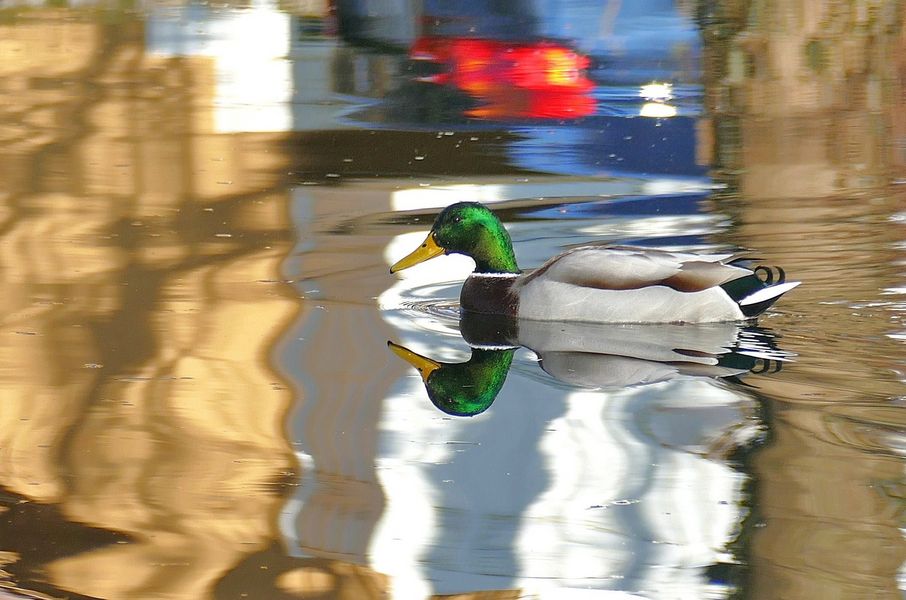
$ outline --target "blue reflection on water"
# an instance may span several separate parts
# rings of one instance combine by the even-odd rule
[[[437,0],[426,0],[422,20],[430,34],[452,37],[465,36],[513,40],[537,37],[569,40],[580,50],[592,56],[596,61],[595,78],[612,83],[635,84],[655,80],[697,81],[700,74],[701,39],[691,14],[686,14],[673,0],[637,0],[633,2],[602,2],[598,0],[469,0],[453,3]],[[371,24],[368,35],[382,37],[380,24],[376,21]],[[367,27],[365,18],[361,26]]]
[[[533,217],[547,219],[585,219],[597,216],[618,215],[633,215],[694,214],[700,212],[700,202],[709,196],[707,192],[692,192],[688,193],[666,194],[654,196],[625,196],[600,202],[582,202],[569,205],[569,210],[565,210],[561,207],[549,207],[545,206],[524,213]]]
[[[493,101],[499,108],[475,119],[472,107],[464,106],[470,93],[453,85],[413,86],[407,77],[417,77],[411,65],[401,58],[399,83],[376,111],[374,105],[352,117],[350,123],[387,128],[443,128],[455,131],[472,131],[492,125],[522,136],[506,148],[514,166],[540,172],[572,175],[654,177],[666,175],[706,180],[707,166],[697,163],[696,119],[702,114],[701,39],[692,15],[670,0],[649,0],[627,3],[607,3],[571,0],[472,0],[452,4],[433,0],[403,18],[414,22],[413,27],[390,26],[388,20],[354,2],[340,4],[355,17],[346,19],[345,35],[359,43],[393,43],[410,48],[417,35],[449,40],[475,39],[529,43],[540,39],[559,40],[592,58],[588,73],[595,85],[591,93],[597,107],[593,116],[571,119],[546,119],[530,110],[511,112],[499,106],[500,95]],[[642,86],[657,82],[669,88],[669,96],[652,102],[643,97]],[[449,64],[438,57],[431,68],[440,71],[467,68],[460,63]],[[426,60],[419,60],[417,68],[425,67]],[[641,118],[648,113],[662,118]],[[436,108],[426,113],[426,103]]]
[[[594,92],[594,96],[598,103],[598,116],[631,117],[638,117],[644,102],[641,92],[641,86],[653,82],[670,82],[671,78],[644,77],[638,74],[634,85],[607,85],[600,81]],[[669,104],[676,108],[678,116],[697,117],[703,113],[702,104],[703,86],[696,84],[682,84],[672,83],[670,87],[671,97]]]
[[[706,180],[707,167],[696,163],[696,141],[695,122],[692,118],[680,117],[665,119],[632,118],[601,116],[585,120],[578,126],[543,126],[513,128],[524,137],[510,145],[508,151],[515,164],[526,169],[574,175],[678,176]]]

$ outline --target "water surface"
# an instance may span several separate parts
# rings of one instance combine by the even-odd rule
[[[906,587],[903,512],[906,202],[901,183],[904,148],[901,14],[878,3],[867,17],[815,7],[827,19],[781,10],[713,11],[693,3],[647,2],[623,6],[575,3],[464,3],[458,11],[426,1],[421,15],[342,2],[334,12],[314,6],[151,5],[138,10],[89,6],[4,8],[0,22],[0,315],[0,595],[13,598],[679,598],[901,598]],[[387,267],[421,241],[439,208],[462,199],[492,204],[511,231],[520,265],[533,267],[566,248],[593,240],[702,251],[749,249],[803,284],[762,317],[757,332],[731,327],[632,328],[528,326],[487,359],[506,366],[503,384],[475,417],[452,416],[433,405],[420,375],[386,346],[389,339],[435,361],[456,365],[474,359],[475,329],[460,323],[456,300],[469,260],[449,256],[392,276]],[[512,53],[546,42],[562,67],[533,89],[488,58],[496,88],[481,79],[425,81],[448,63],[414,61],[411,49],[421,37],[483,40]],[[662,360],[678,347],[726,357],[721,371]],[[589,60],[580,77],[573,72],[566,51]]]

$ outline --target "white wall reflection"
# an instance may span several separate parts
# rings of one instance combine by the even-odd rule
[[[641,188],[643,182],[628,180],[603,182],[599,180],[591,179],[584,180],[573,178],[537,177],[518,180],[510,178],[496,182],[486,182],[481,184],[461,183],[427,184],[423,187],[405,188],[393,192],[391,199],[393,210],[399,212],[421,210],[445,207],[453,203],[466,200],[490,204],[510,200],[534,198],[578,197],[587,196],[593,197],[635,193]]]
[[[248,8],[240,9],[213,8],[200,4],[191,4],[153,7],[147,19],[147,47],[150,54],[167,57],[206,57],[212,59],[213,67],[212,75],[214,115],[213,129],[217,133],[290,131],[293,125],[290,102],[293,97],[293,75],[289,60],[291,15],[278,10],[277,3],[266,0],[254,0]]]
[[[700,598],[716,592],[703,568],[724,558],[722,551],[738,521],[739,476],[723,464],[700,457],[684,446],[668,447],[645,431],[646,419],[668,408],[675,397],[707,398],[706,408],[697,409],[709,424],[690,445],[705,444],[744,417],[737,397],[704,381],[676,382],[618,392],[578,392],[551,386],[539,389],[538,379],[523,368],[512,371],[501,395],[488,412],[471,419],[454,420],[441,415],[425,398],[421,381],[413,371],[387,400],[380,427],[382,439],[377,469],[388,502],[369,548],[374,568],[390,575],[398,598],[459,593],[483,589],[520,589],[527,594],[552,594],[573,588],[638,591],[657,598]]]
[[[606,597],[698,598],[720,596],[727,591],[707,578],[705,567],[727,559],[724,550],[742,516],[739,507],[742,478],[722,462],[705,457],[732,428],[745,420],[748,407],[739,395],[705,380],[687,379],[616,391],[585,391],[567,387],[543,375],[530,351],[521,349],[498,399],[488,411],[472,418],[447,418],[428,401],[422,382],[414,370],[396,384],[382,406],[376,473],[388,500],[369,547],[373,568],[390,575],[396,599],[494,589],[522,589],[522,594],[537,598]],[[382,318],[399,332],[398,342],[438,360],[454,361],[468,358],[468,348],[455,332],[455,318],[403,308],[420,299],[458,296],[459,283],[472,269],[470,258],[446,256],[401,272],[395,284],[381,296]],[[455,187],[417,188],[393,192],[393,204],[411,210],[432,209],[469,196],[506,200],[529,196],[528,188],[550,198],[559,190],[555,182],[547,188],[516,185],[472,185],[464,196]],[[557,250],[566,231],[582,231],[583,219],[562,224],[546,220],[515,223],[510,227],[521,262],[532,267]],[[384,249],[387,266],[421,242],[430,223],[422,230],[397,236]],[[520,249],[520,238],[533,241]]]
[[[639,113],[641,117],[658,118],[671,118],[677,116],[677,107],[661,102],[647,102],[642,105]]]

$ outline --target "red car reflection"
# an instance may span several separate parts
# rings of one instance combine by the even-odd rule
[[[545,41],[526,43],[467,38],[421,37],[410,48],[410,60],[422,67],[415,79],[419,81],[456,87],[479,101],[479,107],[466,111],[469,116],[481,118],[577,118],[594,114],[596,106],[590,93],[594,84],[585,74],[590,59],[563,45]]]

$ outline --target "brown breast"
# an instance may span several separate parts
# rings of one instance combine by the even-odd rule
[[[502,276],[490,276],[479,274],[474,274],[467,278],[463,285],[460,297],[461,306],[463,310],[477,313],[516,316],[518,312],[518,297],[511,288],[518,277]]]

